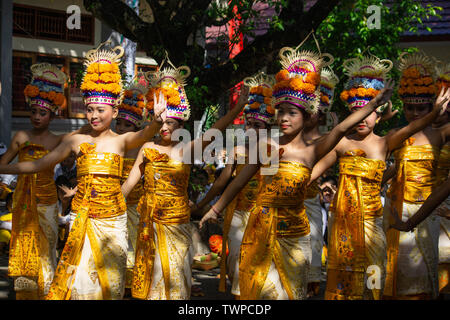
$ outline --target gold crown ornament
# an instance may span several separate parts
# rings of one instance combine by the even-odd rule
[[[439,61],[437,61],[436,71],[437,77],[436,83],[437,89],[437,93],[439,93],[443,86],[445,88],[450,88],[450,63],[446,64],[443,63]]]
[[[149,83],[150,88],[146,95],[147,100],[145,113],[147,118],[154,116],[154,95],[158,99],[161,92],[162,92],[167,103],[166,110],[166,114],[167,118],[172,118],[184,121],[188,120],[190,116],[190,106],[184,88],[186,84],[186,78],[188,78],[191,72],[189,67],[185,66],[175,67],[167,58],[168,66],[162,67],[166,61],[166,59],[164,59],[157,71],[150,71],[145,73],[145,77]]]
[[[364,56],[361,58],[353,58],[344,60],[343,65],[348,79],[344,85],[344,89],[340,95],[341,100],[346,103],[347,107],[351,110],[354,108],[360,108],[365,106],[371,100],[384,88],[388,72],[392,69],[393,65],[392,61],[388,59],[380,59],[375,56],[372,55],[368,56]]]
[[[400,55],[399,62],[399,69],[401,73],[400,84],[398,92],[404,104],[424,104],[433,103],[437,90],[434,79],[435,77],[435,63],[427,56],[421,52],[409,53],[405,52]]]
[[[47,63],[41,63],[39,64],[35,64],[31,66],[32,78],[31,83],[26,86],[24,90],[24,94],[27,102],[30,106],[37,106],[49,110],[55,114],[59,109],[63,109],[66,104],[66,99],[64,93],[64,85],[68,77],[57,66]]]
[[[334,60],[333,56],[327,53],[321,53],[317,41],[314,37],[319,52],[308,50],[303,50],[299,51],[299,49],[309,36],[313,34],[313,30],[297,48],[283,47],[279,53],[280,62],[283,68],[275,75],[276,83],[273,87],[273,96],[275,100],[274,104],[276,109],[281,103],[289,103],[312,114],[317,113],[319,109],[320,97],[320,76],[322,68],[330,65]],[[327,62],[325,58],[329,58]]]
[[[88,51],[85,57],[84,65],[86,69],[83,78],[81,89],[86,107],[90,104],[95,104],[108,105],[112,107],[116,107],[120,105],[123,98],[123,90],[122,79],[119,67],[121,63],[121,58],[124,54],[124,50],[121,46],[117,46],[111,49],[105,46],[111,42],[106,42],[101,44],[95,49]]]
[[[251,118],[262,121],[267,124],[274,124],[275,108],[273,107],[272,88],[276,82],[274,76],[268,75],[263,72],[260,72],[254,76],[245,78],[243,82],[249,89],[249,95],[248,102],[244,108],[244,114],[246,119]]]
[[[319,109],[322,113],[327,114],[330,110],[333,102],[334,96],[334,92],[335,88],[339,81],[339,79],[330,67],[325,67],[321,69],[320,78],[320,98]]]
[[[122,119],[126,120],[130,122],[138,128],[141,128],[144,122],[144,112],[145,106],[147,102],[145,96],[148,90],[147,87],[137,82],[137,78],[142,74],[138,73],[137,77],[129,86],[124,89],[123,99],[121,104],[119,106],[119,110],[118,114],[117,119]]]

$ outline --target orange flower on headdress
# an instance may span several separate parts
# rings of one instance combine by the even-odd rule
[[[290,76],[288,70],[283,70],[279,71],[276,75],[276,81],[279,82],[286,81],[290,79]]]
[[[291,78],[289,82],[289,87],[297,91],[300,91],[302,89],[303,81],[299,78]]]
[[[267,113],[268,113],[272,115],[276,114],[275,113],[275,109],[270,105],[267,105],[266,109]]]
[[[418,69],[413,67],[407,69],[403,72],[403,76],[405,77],[414,78],[418,78],[420,77],[420,73]]]
[[[250,106],[251,109],[257,109],[259,108],[261,104],[258,102],[253,102]]]
[[[302,87],[303,92],[307,93],[308,94],[313,94],[315,92],[316,88],[316,86],[312,84],[308,83],[304,83]]]
[[[36,97],[38,94],[39,96],[39,88],[36,86],[28,84],[25,88],[24,91],[24,95],[27,96],[31,98]]]
[[[321,95],[321,98],[320,98],[322,102],[326,103],[327,105],[329,102],[329,97],[325,95]]]
[[[316,72],[311,72],[306,75],[305,80],[304,82],[309,83],[310,83],[316,86],[320,84],[320,75]]]

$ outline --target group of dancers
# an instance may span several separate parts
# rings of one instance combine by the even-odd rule
[[[379,137],[373,131],[394,90],[394,82],[387,77],[394,64],[389,60],[371,56],[348,59],[343,63],[347,78],[341,97],[351,113],[327,133],[320,133],[319,128],[330,111],[338,78],[330,67],[334,57],[321,51],[283,48],[279,55],[282,68],[275,76],[260,73],[246,78],[238,103],[209,128],[224,131],[243,110],[247,129],[256,131],[257,145],[236,145],[224,169],[204,199],[196,205],[189,202],[188,189],[190,171],[196,148],[203,150],[212,142],[200,137],[183,145],[173,137],[190,117],[190,106],[184,88],[191,69],[185,66],[176,68],[168,59],[163,61],[156,72],[146,72],[147,87],[134,81],[124,87],[119,68],[124,48],[102,45],[86,53],[81,89],[86,107],[87,126],[65,135],[55,135],[48,130],[49,123],[65,101],[63,93],[66,75],[54,65],[44,63],[31,66],[33,79],[24,92],[31,109],[32,130],[17,132],[0,161],[0,172],[20,175],[14,193],[8,274],[14,278],[15,299],[77,300],[123,299],[126,287],[136,299],[190,299],[193,257],[191,211],[206,212],[199,224],[224,214],[220,291],[226,290],[226,278],[230,280],[232,294],[238,299],[306,299],[308,286],[321,282],[322,218],[316,180],[339,160],[339,184],[330,211],[325,299],[431,299],[448,289],[449,256],[449,131],[450,65],[443,65],[420,53],[401,55],[398,66],[401,76],[398,92],[408,124]],[[53,167],[71,154],[76,153],[77,187],[70,214],[70,232],[59,259],[55,253],[58,234],[56,189],[53,178]],[[251,152],[262,147],[270,149],[270,160],[279,164],[271,174],[262,174],[272,162],[249,162]],[[281,134],[278,143],[259,133],[278,124]],[[392,179],[385,206],[380,198],[382,184]],[[219,198],[209,210],[201,209],[218,194]],[[385,168],[392,152],[396,166]],[[110,129],[115,119],[115,132]],[[18,163],[10,163],[18,155]]]

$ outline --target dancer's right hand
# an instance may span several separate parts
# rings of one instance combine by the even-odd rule
[[[217,221],[218,219],[218,214],[213,211],[215,210],[211,209],[202,217],[202,218],[199,223],[199,227],[200,229],[202,228],[204,223],[209,220]]]
[[[434,107],[439,109],[439,115],[442,115],[447,110],[448,106],[447,102],[450,100],[450,88],[446,88],[443,86],[435,102]]]

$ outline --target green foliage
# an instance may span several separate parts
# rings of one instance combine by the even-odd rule
[[[424,4],[420,1],[411,0],[393,1],[389,4],[381,0],[342,0],[321,24],[316,32],[322,52],[327,52],[333,55],[335,59],[332,68],[341,80],[335,90],[335,97],[332,110],[338,113],[339,119],[343,119],[349,113],[338,96],[342,91],[343,85],[347,79],[343,72],[342,63],[345,59],[371,54],[383,59],[390,59],[395,63],[403,50],[396,45],[400,42],[400,37],[405,31],[417,32],[419,25],[431,17],[441,17],[437,14],[442,8]],[[400,109],[399,113],[391,120],[378,125],[376,130],[380,134],[384,134],[398,122],[402,115],[401,106],[402,104],[396,92],[392,97],[393,109]],[[371,5],[376,5],[380,7],[380,29],[370,29],[366,21],[373,13],[366,10]],[[389,74],[397,83],[400,75],[395,66]],[[415,48],[409,48],[408,51],[418,50]],[[313,41],[308,41],[310,46]]]

